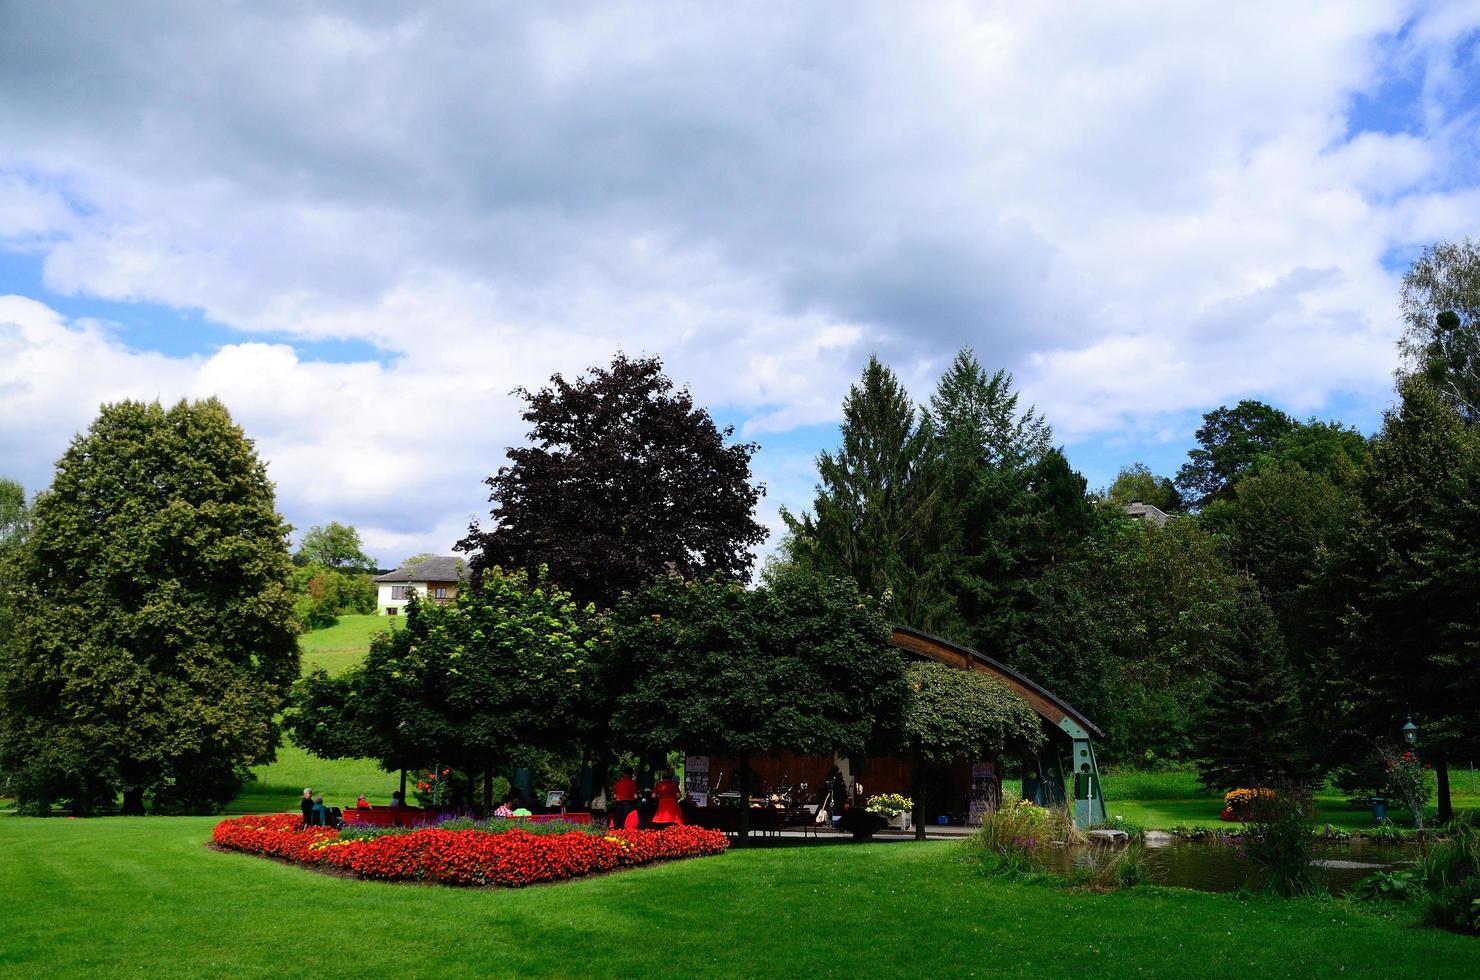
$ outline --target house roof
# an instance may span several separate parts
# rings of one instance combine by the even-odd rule
[[[1163,526],[1169,521],[1169,516],[1155,505],[1147,504],[1140,501],[1135,501],[1124,506],[1124,512],[1129,516],[1152,522],[1158,526]]]
[[[373,582],[392,584],[414,582],[448,582],[464,580],[468,575],[464,560],[454,557],[439,557],[430,558],[412,565],[401,567],[392,572],[376,577]]]

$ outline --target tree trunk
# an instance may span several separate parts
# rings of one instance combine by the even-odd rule
[[[1445,754],[1441,751],[1433,756],[1437,782],[1437,812],[1436,823],[1443,826],[1453,820],[1453,814],[1448,766]]]
[[[491,767],[487,767],[484,771],[483,788],[483,804],[487,812],[487,815],[491,815],[493,808],[493,771]]]
[[[742,754],[740,758],[739,769],[740,812],[737,839],[737,846],[745,846],[748,840],[750,817],[749,792],[750,780],[750,768],[748,755]]]
[[[926,840],[926,835],[923,814],[924,764],[920,758],[916,757],[912,770],[911,798],[912,802],[912,817],[916,840]]]
[[[400,770],[400,777],[399,788],[402,805],[408,805],[406,798],[407,776],[407,771],[403,766]]]
[[[144,792],[143,787],[131,787],[123,791],[122,798],[122,815],[141,816],[145,813],[143,802]]]

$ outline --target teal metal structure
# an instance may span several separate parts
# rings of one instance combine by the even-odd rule
[[[892,643],[901,650],[954,666],[994,675],[1017,693],[1040,715],[1047,738],[1035,756],[1023,760],[1023,797],[1045,807],[1064,807],[1072,801],[1072,816],[1077,827],[1086,828],[1106,820],[1106,811],[1093,743],[1105,734],[1075,709],[1027,677],[977,651],[912,628],[895,626]]]

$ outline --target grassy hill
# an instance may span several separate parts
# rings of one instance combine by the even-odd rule
[[[399,617],[371,615],[342,615],[335,626],[302,634],[300,640],[304,673],[320,666],[333,675],[359,662],[368,651],[371,639],[377,633],[383,630],[396,628],[399,624]]]

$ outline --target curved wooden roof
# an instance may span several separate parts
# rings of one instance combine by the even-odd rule
[[[900,649],[952,666],[988,673],[1003,681],[1054,727],[1064,729],[1064,721],[1070,721],[1095,739],[1103,739],[1104,733],[1074,708],[1028,678],[977,651],[909,627],[895,626],[893,630],[893,644]]]

